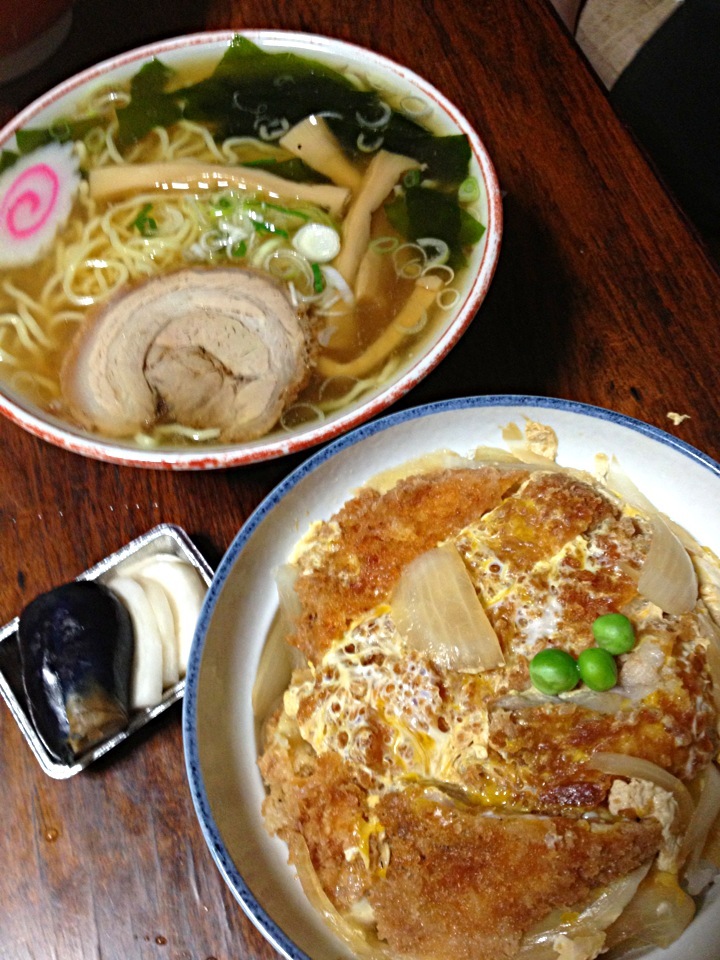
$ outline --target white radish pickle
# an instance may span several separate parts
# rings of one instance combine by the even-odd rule
[[[183,677],[186,672],[190,649],[197,621],[206,591],[206,586],[192,566],[173,555],[168,554],[154,557],[135,569],[134,574],[144,581],[154,581],[164,589],[173,615],[178,663],[179,676]]]
[[[138,575],[137,582],[142,586],[155,616],[161,641],[162,651],[162,673],[163,691],[177,683],[179,679],[179,671],[178,652],[173,612],[166,593],[161,585],[150,579]]]
[[[136,580],[126,576],[116,576],[106,584],[119,598],[127,608],[132,621],[135,639],[130,686],[130,709],[139,709],[153,706],[161,701],[163,689],[163,654],[161,638],[154,611],[143,588]]]
[[[136,709],[153,706],[160,702],[165,692],[185,676],[189,651],[198,617],[206,590],[206,584],[192,565],[173,554],[159,554],[125,568],[105,585],[121,600],[130,613],[135,639],[135,646],[131,674],[130,707]]]
[[[0,267],[26,266],[34,263],[48,250],[59,231],[68,220],[80,181],[77,161],[72,144],[51,143],[21,157],[0,175]]]

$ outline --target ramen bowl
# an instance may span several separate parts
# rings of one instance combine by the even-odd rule
[[[0,411],[17,425],[55,445],[92,458],[139,467],[195,469],[232,467],[293,453],[331,439],[386,409],[428,374],[456,344],[479,310],[498,262],[503,213],[496,175],[484,145],[463,114],[426,80],[385,57],[348,43],[309,34],[269,31],[203,33],[156,43],[107,60],[62,83],[29,106],[0,132],[0,150],[8,163],[0,176],[0,242],[10,259],[0,266],[0,369]],[[206,363],[211,333],[191,341],[191,360],[174,358],[173,384],[193,379],[203,365],[203,387],[178,406],[163,393],[168,345],[143,339],[124,349],[126,317],[162,308],[179,332],[178,307],[192,302],[202,312],[211,295],[222,319],[234,310],[226,288],[189,295],[184,286],[162,301],[167,276],[214,275],[216,265],[228,273],[234,290],[239,273],[271,273],[302,318],[302,344],[281,317],[262,339],[267,318],[243,320],[237,364],[221,351]],[[340,86],[362,106],[348,127],[332,97],[306,109],[339,149],[341,171],[314,168],[305,143],[286,143],[303,124],[297,118],[268,114],[266,90],[238,93],[226,79],[234,69],[249,86],[268,73],[276,97],[286,104],[302,102],[282,84],[301,84],[307,72]],[[355,205],[362,231],[372,218],[373,232],[361,251],[392,268],[393,284],[405,290],[368,318],[366,304],[378,299],[371,286],[360,293],[361,264],[344,221]],[[358,196],[379,153],[401,159],[378,199]],[[196,412],[202,404],[224,409],[237,402],[243,418],[222,429]],[[112,377],[133,353],[139,360],[138,413],[134,391]],[[320,219],[331,244],[301,246],[300,225]],[[283,179],[258,186],[237,180],[237,166]],[[300,201],[296,180],[308,179],[308,168],[325,193]],[[425,146],[405,164],[403,160],[419,130]],[[28,240],[50,230],[40,253],[31,252]],[[251,314],[268,299],[259,294],[239,308]],[[253,417],[237,390],[251,383]],[[164,126],[160,135],[145,121],[150,112]],[[172,348],[187,354],[186,328]],[[115,337],[105,345],[98,316]],[[289,360],[271,353],[280,338]],[[420,286],[419,306],[403,311]],[[133,181],[139,165],[153,174]],[[110,383],[112,396],[93,393]],[[179,127],[192,141],[176,142]],[[260,360],[247,368],[253,349]]]
[[[266,831],[261,810],[266,791],[258,768],[259,738],[258,720],[283,695],[291,665],[273,646],[273,658],[262,657],[267,645],[274,643],[279,605],[274,576],[315,521],[327,519],[369,479],[436,451],[452,451],[467,458],[477,447],[506,448],[504,429],[513,423],[521,429],[527,420],[551,427],[558,439],[557,464],[594,473],[598,456],[615,457],[623,471],[651,502],[717,553],[720,549],[720,520],[707,506],[718,501],[720,466],[702,453],[654,427],[607,410],[564,401],[534,397],[494,396],[443,402],[393,414],[364,425],[322,449],[288,476],[257,509],[236,537],[217,570],[198,623],[190,659],[183,713],[183,729],[187,771],[197,815],[211,854],[238,903],[274,947],[289,960],[324,960],[351,955],[345,945],[331,933],[304,895],[284,843]],[[681,938],[665,950],[646,950],[647,960],[678,960],[690,956],[713,956],[720,929],[720,906],[716,884],[700,900],[697,914]]]

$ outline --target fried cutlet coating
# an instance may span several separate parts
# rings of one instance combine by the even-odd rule
[[[558,708],[539,707],[514,710],[495,709],[491,712],[488,747],[490,755],[484,773],[493,773],[516,803],[545,812],[557,812],[572,807],[594,807],[603,801],[609,781],[584,769],[584,758],[595,753],[620,753],[642,758],[655,764],[684,780],[692,779],[713,760],[718,748],[717,713],[712,708],[712,690],[704,650],[699,647],[688,662],[687,670],[675,663],[676,673],[670,688],[656,691],[650,702],[613,713],[600,713],[571,704]]]
[[[321,884],[337,908],[348,909],[364,895],[372,880],[361,857],[347,858],[344,851],[359,843],[358,827],[367,821],[367,792],[357,784],[348,766],[335,754],[328,753],[317,757],[311,750],[304,748],[298,736],[293,751],[285,751],[271,733],[272,745],[260,759],[260,768],[269,791],[263,806],[263,813],[268,829],[286,841],[292,851],[294,835],[302,835]],[[269,725],[273,732],[279,718],[275,717]]]
[[[529,571],[538,561],[552,557],[565,543],[594,526],[614,512],[611,502],[586,483],[562,473],[540,473],[531,476],[520,494],[506,500],[494,510],[483,525],[485,540],[501,561],[510,563],[515,571]]]
[[[347,910],[365,896],[373,907],[379,934],[395,953],[434,960],[452,955],[453,960],[501,960],[514,954],[524,933],[558,907],[575,907],[598,888],[648,862],[660,848],[662,829],[658,820],[601,822],[569,817],[489,814],[482,808],[469,809],[416,786],[387,794],[371,807],[351,768],[331,752],[318,756],[298,743],[288,752],[282,745],[286,730],[261,758],[261,769],[269,791],[263,810],[269,830],[284,839],[292,852],[299,836],[305,843],[320,884],[338,909]],[[372,823],[388,854],[387,871],[378,870],[378,845],[367,846],[370,861],[345,853],[357,849]]]
[[[612,610],[621,610],[637,596],[637,580],[650,540],[631,518],[623,517],[619,508],[605,495],[583,480],[561,473],[540,473],[532,474],[517,493],[509,497],[478,523],[476,528],[485,550],[490,552],[504,565],[506,581],[512,580],[514,588],[496,598],[493,594],[497,589],[481,567],[475,574],[476,588],[486,604],[491,603],[490,616],[505,652],[510,654],[521,631],[518,624],[519,597],[525,590],[528,600],[537,601],[535,616],[541,616],[543,603],[558,610],[558,628],[562,635],[563,648],[577,655],[592,643],[591,624],[597,616]],[[479,560],[473,556],[473,536],[460,536],[458,545],[472,571]],[[592,543],[592,563],[586,563],[585,552]]]
[[[386,494],[367,488],[345,504],[335,516],[316,533],[315,540],[332,539],[332,549],[324,552],[322,566],[314,567],[301,557],[299,563],[302,574],[297,580],[296,591],[301,601],[302,611],[294,636],[289,640],[311,660],[317,663],[333,641],[342,635],[355,618],[388,598],[404,566],[417,556],[457,533],[464,527],[498,505],[503,497],[527,476],[525,469],[501,470],[490,466],[477,469],[445,470],[402,480]]]
[[[634,870],[656,854],[662,829],[656,820],[630,821],[602,824],[580,819],[483,815],[430,799],[418,790],[386,795],[377,806],[377,816],[383,824],[391,853],[386,878],[378,880],[369,893],[380,937],[388,939],[394,954],[425,958],[451,957],[455,960],[499,960],[514,956],[523,934],[558,907],[571,907],[587,899],[594,889]]]

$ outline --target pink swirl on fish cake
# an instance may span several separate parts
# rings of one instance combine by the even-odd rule
[[[43,228],[55,207],[59,192],[59,178],[57,172],[46,163],[38,163],[22,172],[14,181],[0,203],[0,226],[12,237],[19,240],[29,237]]]

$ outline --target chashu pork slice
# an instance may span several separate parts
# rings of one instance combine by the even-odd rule
[[[159,422],[173,422],[197,429],[217,428],[222,442],[246,441],[262,436],[274,426],[285,408],[293,401],[308,373],[305,334],[296,312],[281,287],[255,271],[237,268],[203,269],[190,268],[154,278],[114,296],[87,320],[74,340],[61,372],[63,394],[70,413],[81,425],[113,437],[131,436]]]

